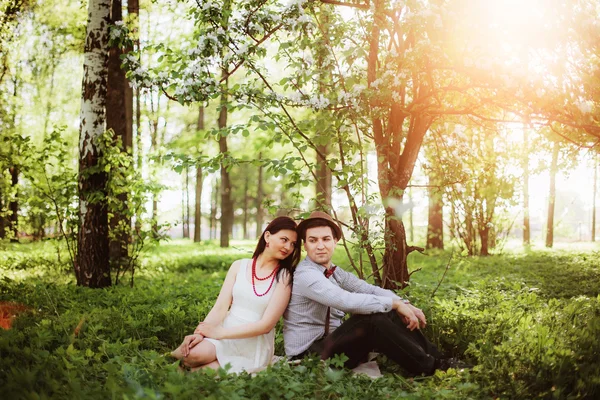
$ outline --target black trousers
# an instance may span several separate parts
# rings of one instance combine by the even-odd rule
[[[431,374],[435,371],[435,360],[441,357],[441,353],[424,335],[418,328],[411,332],[395,310],[385,313],[378,313],[366,315],[353,315],[328,336],[313,343],[306,353],[319,353],[322,359],[327,359],[334,355],[343,353],[349,358],[344,365],[349,368],[353,368],[366,359],[370,351],[377,351],[384,354],[412,374]]]

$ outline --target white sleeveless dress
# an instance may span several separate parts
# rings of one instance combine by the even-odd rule
[[[231,367],[230,372],[250,371],[269,365],[274,355],[274,327],[270,332],[255,337],[239,339],[206,339],[215,345],[217,358],[221,367],[225,367],[229,363]],[[252,287],[252,283],[248,281],[246,274],[247,268],[251,267],[251,260],[245,258],[241,262],[232,293],[232,304],[229,311],[222,324],[225,328],[238,326],[259,321],[262,317],[275,290],[277,279],[266,295],[260,297],[255,295]],[[263,293],[268,289],[271,279],[264,281],[255,281],[256,290],[259,294]]]

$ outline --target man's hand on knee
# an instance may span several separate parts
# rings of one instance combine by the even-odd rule
[[[407,324],[407,328],[410,330],[419,329],[419,320],[412,309],[410,305],[406,304],[401,300],[394,300],[393,304],[393,308],[404,320]]]
[[[426,318],[422,310],[416,307],[411,304],[407,304],[410,309],[411,307],[411,309],[417,318],[420,322],[420,327],[422,328],[426,327],[427,323]]]

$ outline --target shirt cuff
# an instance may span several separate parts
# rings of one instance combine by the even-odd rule
[[[384,301],[384,312],[388,312],[392,310],[393,308],[393,303],[394,299],[386,297]]]

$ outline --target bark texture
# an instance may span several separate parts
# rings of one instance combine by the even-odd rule
[[[107,174],[100,172],[90,172],[91,168],[97,166],[102,155],[97,140],[105,132],[105,116],[107,77],[108,39],[108,27],[110,20],[110,0],[89,0],[88,19],[84,55],[84,69],[82,87],[82,97],[80,117],[79,164],[78,182],[80,199],[79,206],[80,225],[78,235],[78,250],[75,272],[78,285],[94,288],[106,287],[111,285],[109,261],[108,219],[105,197]]]
[[[262,204],[264,198],[263,179],[263,166],[260,162],[258,169],[257,191],[256,198],[256,238],[259,238],[262,233],[262,228],[264,220],[264,212]],[[262,160],[262,153],[259,153],[258,157],[259,161]]]
[[[202,222],[201,205],[202,190],[203,180],[203,170],[202,166],[199,162],[196,167],[195,199],[194,229],[194,242],[201,242],[201,226]],[[197,125],[197,130],[202,132],[205,128],[204,123],[204,107],[200,105],[199,110]]]
[[[437,181],[435,178],[430,177],[429,181],[428,193],[429,203],[428,222],[426,248],[429,249],[444,249],[443,232],[443,198],[441,188],[434,186]]]
[[[118,46],[112,46],[109,51],[108,66],[106,111],[106,119],[107,129],[113,129],[115,142],[120,141],[123,151],[131,152],[132,140],[132,117],[127,115],[127,100],[126,90],[129,86],[126,81],[125,70],[121,68],[121,61],[120,57],[124,50]],[[109,246],[110,262],[112,266],[120,270],[128,264],[128,246],[130,242],[129,229],[122,228],[131,225],[131,220],[126,209],[128,202],[128,197],[126,193],[118,194],[118,201],[120,209],[110,211],[113,215],[109,222],[109,227],[113,237],[110,241]],[[113,25],[117,22],[122,21],[122,0],[112,0],[111,21]],[[124,165],[119,168],[126,168]]]
[[[232,231],[234,215],[233,214],[233,204],[231,194],[232,190],[230,176],[229,172],[223,162],[221,162],[221,222],[220,243],[220,247],[229,247],[229,242]],[[225,91],[221,96],[220,111],[218,121],[218,125],[219,129],[225,129],[227,126],[227,118],[228,114],[227,107],[227,95]],[[219,151],[223,156],[227,156],[228,152],[227,136],[221,135],[219,139]],[[227,80],[225,80],[224,85],[227,86]],[[222,74],[227,75],[226,70]]]

